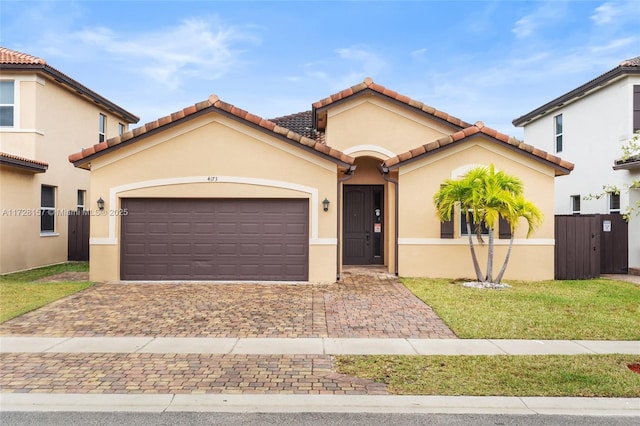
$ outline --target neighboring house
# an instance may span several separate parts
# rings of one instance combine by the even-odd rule
[[[49,65],[42,59],[26,54],[0,47],[0,273],[15,271],[67,261],[67,212],[91,208],[92,195],[89,186],[89,172],[72,167],[67,161],[68,153],[128,131],[129,124],[137,122],[138,118]]]
[[[621,62],[618,66],[573,90],[514,120],[513,125],[524,127],[524,140],[550,152],[570,158],[576,166],[571,175],[557,179],[555,190],[555,213],[560,214],[604,214],[624,212],[628,206],[640,201],[640,189],[622,190],[619,194],[611,193],[599,198],[585,199],[586,195],[603,193],[603,185],[613,185],[621,189],[640,178],[640,164],[636,161],[621,162],[622,147],[640,128],[640,56]],[[640,267],[640,218],[636,217],[629,222],[628,267]]]
[[[443,225],[438,221],[432,197],[445,179],[458,177],[477,164],[495,164],[496,168],[520,177],[525,183],[525,195],[540,207],[547,219],[530,240],[524,238],[527,229],[518,229],[507,277],[514,279],[552,279],[554,274],[554,231],[552,194],[556,176],[569,173],[573,165],[482,125],[481,121],[473,125],[367,80],[313,104],[312,110],[268,121],[214,97],[71,155],[68,159],[77,167],[91,170],[91,193],[105,200],[104,215],[91,218],[91,279],[97,281],[122,280],[249,280],[333,282],[340,277],[343,265],[384,265],[389,272],[405,276],[451,277],[474,277],[467,242],[459,218]],[[497,242],[497,256],[505,255],[508,239]],[[500,237],[509,238],[509,231],[501,228]],[[486,246],[477,249],[486,259]]]

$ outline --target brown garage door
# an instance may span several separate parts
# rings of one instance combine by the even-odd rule
[[[308,279],[308,199],[122,199],[122,207],[129,213],[122,220],[121,280],[247,280],[270,281],[278,280],[303,281]]]

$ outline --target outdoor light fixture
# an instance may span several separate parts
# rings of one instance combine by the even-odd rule
[[[323,206],[323,210],[326,212],[328,211],[330,202],[326,197],[322,202]]]
[[[101,211],[105,210],[104,209],[104,201],[101,196],[97,201],[98,209]]]

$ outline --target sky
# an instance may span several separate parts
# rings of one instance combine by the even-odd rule
[[[640,1],[348,1],[127,1],[24,1],[2,0],[0,7],[0,45],[45,59],[47,63],[141,118],[138,126],[218,94],[219,99],[268,119],[311,109],[310,104],[371,77],[375,82],[471,123],[479,121],[502,132],[522,139],[522,129],[512,126],[512,120],[612,69],[622,61],[640,55]]]

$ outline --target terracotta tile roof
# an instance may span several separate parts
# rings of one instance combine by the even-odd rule
[[[586,95],[590,92],[597,90],[607,85],[611,82],[623,76],[633,74],[633,75],[640,74],[640,56],[622,61],[618,66],[612,69],[590,81],[567,93],[558,97],[547,103],[513,120],[512,123],[516,126],[522,126],[530,122],[561,108],[567,103]]]
[[[169,127],[207,112],[213,109],[241,120],[264,131],[272,133],[293,143],[299,144],[319,154],[349,165],[353,164],[353,158],[324,144],[295,132],[287,128],[243,110],[221,100],[215,95],[211,95],[208,99],[161,118],[103,142],[97,144],[69,156],[69,161],[78,166],[86,166],[94,155],[101,155],[102,151],[108,150],[128,144],[155,133],[165,128]]]
[[[55,80],[56,82],[73,90],[73,92],[97,104],[120,117],[128,123],[137,123],[140,118],[112,102],[78,82],[62,72],[51,66],[43,59],[24,53],[12,50],[4,47],[0,47],[0,69],[4,70],[36,72],[41,73]]]
[[[484,135],[499,143],[503,144],[513,149],[518,150],[546,163],[549,164],[556,169],[556,175],[562,175],[567,174],[575,167],[572,163],[565,161],[558,157],[524,143],[513,137],[506,135],[486,126],[480,121],[473,125],[447,136],[442,137],[438,139],[386,160],[383,164],[384,167],[392,168],[396,168],[406,161],[413,160],[424,155],[427,155],[477,134]]]
[[[43,59],[24,53],[12,50],[4,47],[0,47],[0,64],[36,64],[45,65],[46,61]]]
[[[44,172],[49,168],[47,163],[18,156],[11,154],[0,152],[0,164],[25,169],[36,172]]]
[[[299,134],[322,143],[325,143],[324,132],[319,131],[313,127],[313,119],[312,110],[306,111],[275,118],[268,119],[276,124],[289,129]]]
[[[435,117],[460,128],[470,127],[471,124],[421,102],[404,95],[398,93],[374,82],[371,78],[367,77],[363,82],[341,91],[312,104],[314,111],[324,108],[332,104],[350,97],[361,92],[368,90],[377,93],[408,106],[414,109]]]

